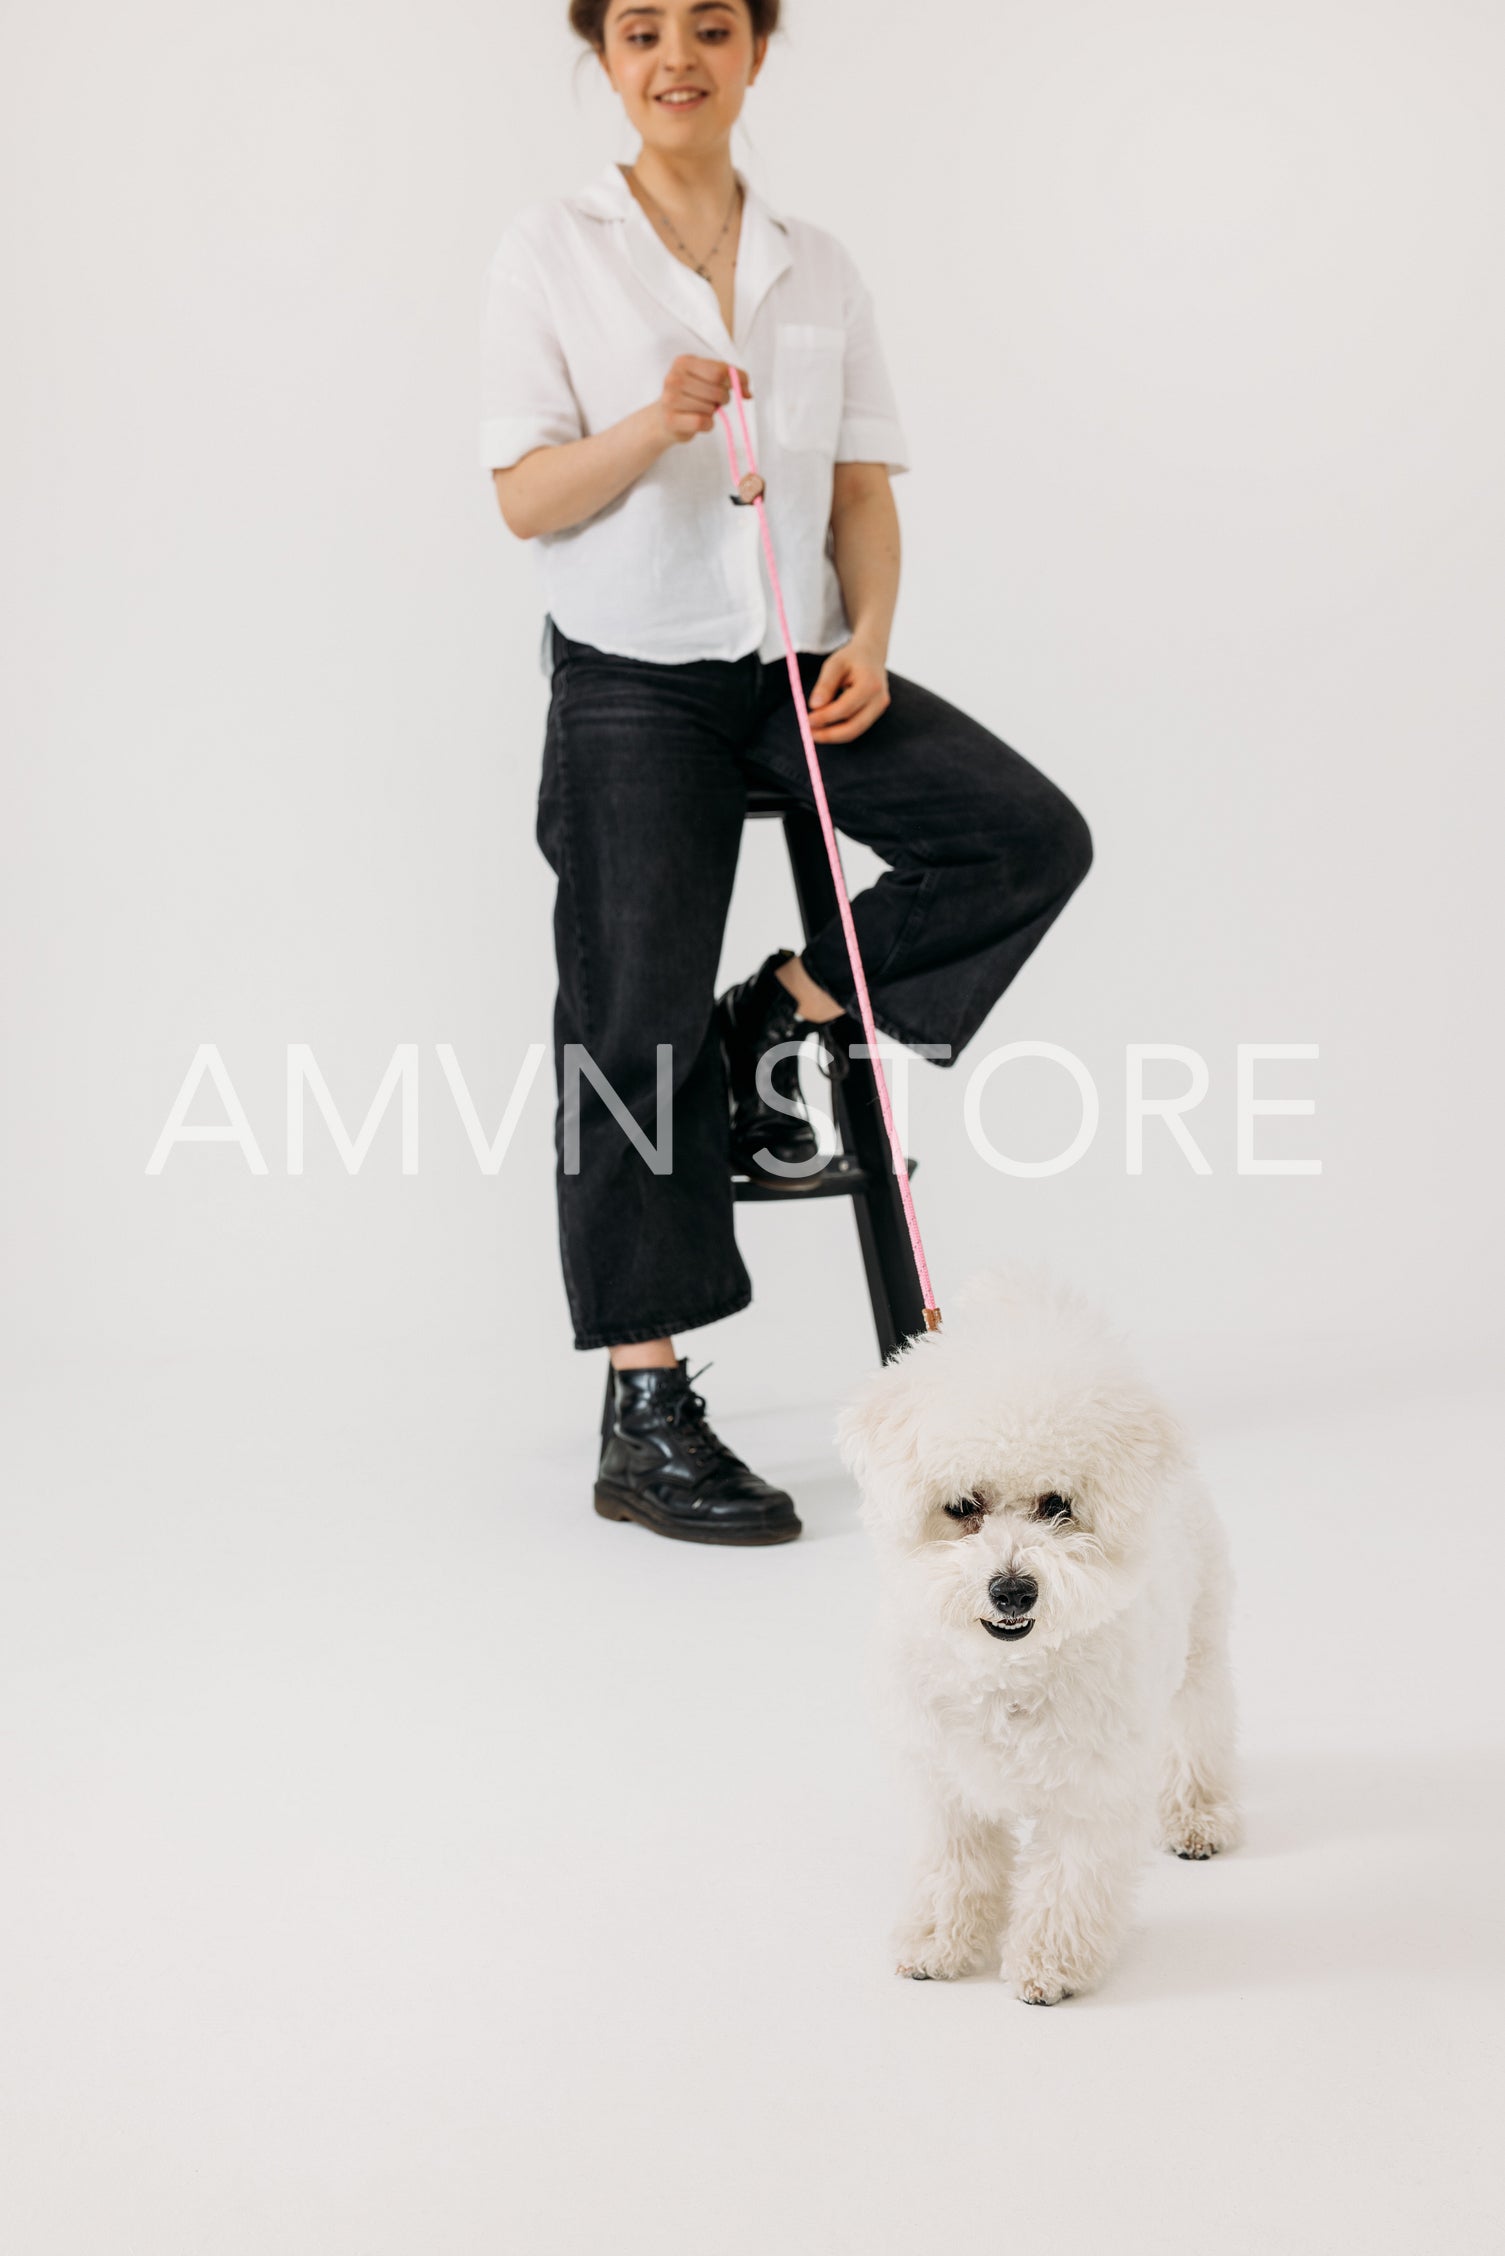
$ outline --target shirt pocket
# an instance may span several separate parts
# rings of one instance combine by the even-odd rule
[[[781,323],[776,330],[774,365],[774,422],[780,444],[793,451],[818,450],[834,456],[843,411],[845,332],[843,328],[803,323]]]

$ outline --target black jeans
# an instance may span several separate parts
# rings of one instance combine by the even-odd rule
[[[642,1341],[707,1324],[747,1306],[752,1288],[734,1237],[726,1088],[714,1020],[714,987],[751,780],[774,780],[810,804],[809,780],[785,661],[705,659],[675,665],[611,655],[557,630],[536,836],[558,880],[554,926],[559,982],[555,1019],[559,1231],[565,1284],[579,1349]],[[827,794],[838,829],[874,849],[889,867],[852,905],[878,1028],[901,1043],[966,1044],[1089,870],[1090,831],[1071,800],[1017,752],[936,694],[890,671],[891,705],[860,738],[820,749]],[[579,1059],[581,1048],[657,1152],[660,1045],[667,1044],[672,1167],[656,1173]],[[808,974],[856,1016],[842,929],[835,922],[801,950]],[[800,653],[801,677],[808,694],[823,658]]]

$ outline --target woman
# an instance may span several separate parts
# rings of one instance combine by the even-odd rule
[[[556,877],[559,1241],[577,1348],[609,1348],[612,1365],[596,1509],[688,1540],[763,1545],[800,1534],[792,1498],[755,1474],[714,1435],[672,1337],[742,1310],[752,1291],[733,1236],[732,1163],[795,1185],[819,1158],[798,1098],[796,1043],[814,1029],[834,1049],[859,1036],[842,933],[835,923],[714,1001],[714,983],[750,781],[772,779],[809,801],[810,789],[754,508],[735,507],[718,410],[736,365],[763,476],[781,581],[835,822],[889,865],[853,907],[878,1026],[899,1042],[962,1048],[1087,872],[1088,828],[1070,802],[1019,754],[942,699],[886,668],[901,549],[890,480],[907,456],[868,291],[843,245],[822,229],[775,212],[732,165],[730,135],[777,26],[779,0],[572,0],[569,16],[619,96],[642,147],[580,193],[527,206],[503,234],[484,295],[482,455],[510,531],[535,543],[547,605],[541,660],[552,681],[537,836]]]

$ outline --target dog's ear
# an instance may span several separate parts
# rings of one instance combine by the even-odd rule
[[[1169,1407],[1149,1389],[1135,1390],[1117,1419],[1120,1441],[1144,1466],[1162,1478],[1186,1469],[1191,1461],[1190,1444],[1184,1428]]]
[[[858,1391],[839,1413],[836,1428],[836,1437],[842,1461],[860,1487],[865,1487],[872,1469],[875,1453],[881,1451],[886,1408],[878,1374],[864,1382]]]
[[[911,1382],[907,1349],[866,1380],[839,1414],[836,1433],[842,1461],[864,1491],[913,1470],[915,1463],[914,1423],[910,1404]]]
[[[1191,1444],[1185,1428],[1167,1405],[1157,1399],[1154,1405],[1156,1436],[1160,1468],[1166,1475],[1190,1468],[1192,1460]]]

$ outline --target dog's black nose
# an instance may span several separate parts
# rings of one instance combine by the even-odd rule
[[[1001,1574],[994,1577],[988,1585],[988,1596],[999,1613],[1005,1615],[1022,1615],[1030,1612],[1038,1596],[1038,1584],[1030,1576]]]

